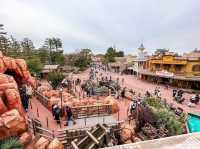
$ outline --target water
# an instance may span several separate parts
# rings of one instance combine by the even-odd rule
[[[188,128],[190,133],[195,132],[200,132],[200,116],[192,114],[188,114],[187,122]]]

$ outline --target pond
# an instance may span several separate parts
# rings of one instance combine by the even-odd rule
[[[190,113],[189,112],[187,119],[187,125],[190,133],[195,132],[200,132],[200,116]]]

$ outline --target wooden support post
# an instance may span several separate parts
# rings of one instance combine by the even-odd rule
[[[46,121],[47,129],[49,125],[48,118],[48,117],[46,117]]]
[[[30,99],[30,107],[32,110],[32,103]]]
[[[85,125],[86,127],[86,116],[84,119]]]
[[[59,124],[60,126],[60,128],[62,128],[62,124],[61,121],[62,123],[61,119]]]
[[[34,136],[36,136],[36,130],[35,125],[33,119],[31,119],[33,130]]]
[[[39,111],[37,106],[37,117],[39,117]]]
[[[118,112],[118,122],[119,120],[119,110]]]

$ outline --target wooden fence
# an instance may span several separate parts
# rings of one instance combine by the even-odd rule
[[[112,105],[110,104],[101,104],[99,105],[90,105],[82,106],[72,107],[72,112],[75,119],[88,117],[103,116],[112,114]]]
[[[110,104],[99,104],[97,105],[92,105],[80,106],[72,107],[72,112],[75,119],[83,118],[87,117],[102,116],[108,115],[112,114],[112,105]],[[35,95],[36,97],[42,105],[48,109],[49,109],[48,104],[49,106],[48,99],[48,98],[43,95],[39,92],[35,90]]]

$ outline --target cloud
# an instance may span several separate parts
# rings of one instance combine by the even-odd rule
[[[10,34],[14,35],[19,41],[24,37],[28,37],[33,40],[36,46],[37,47],[41,46],[46,37],[60,37],[63,41],[65,52],[70,52],[79,48],[90,48],[96,52],[103,52],[110,46],[114,45],[128,53],[136,53],[136,49],[142,41],[149,52],[151,52],[157,48],[169,48],[180,52],[194,49],[195,47],[199,47],[198,37],[200,32],[199,28],[200,22],[200,2],[195,0],[170,0],[166,1],[154,0],[149,1],[143,0],[83,0],[61,0],[57,1],[53,0],[2,0],[0,7],[0,17],[2,22],[5,26],[6,31]]]

